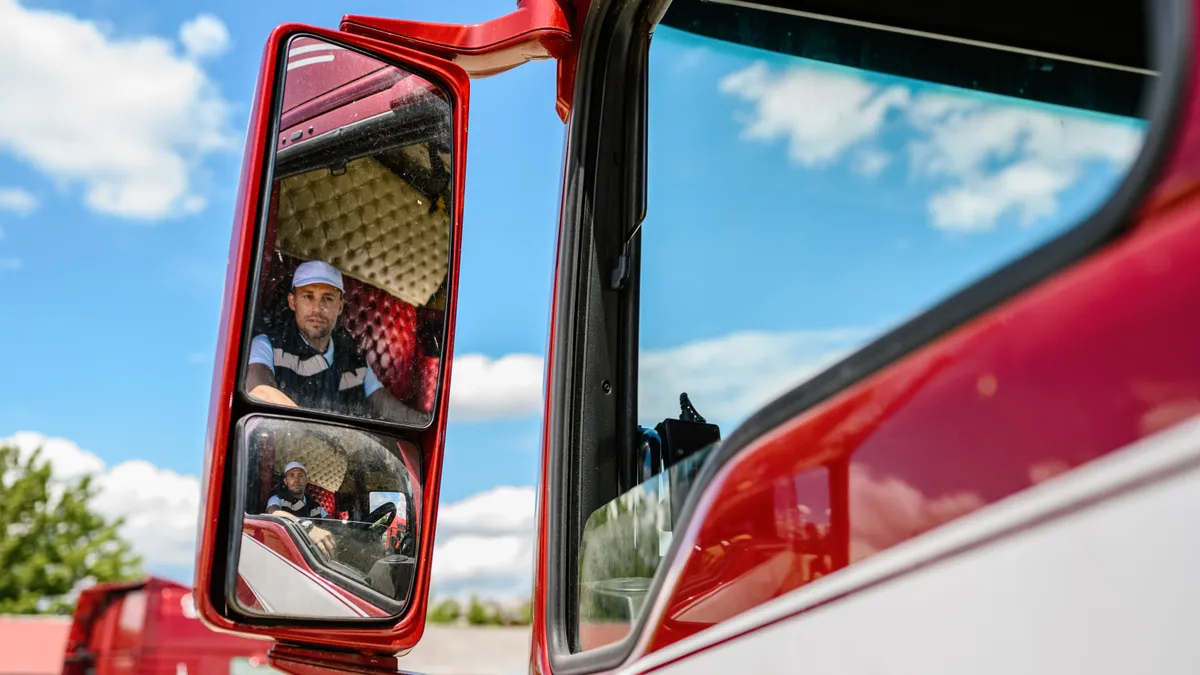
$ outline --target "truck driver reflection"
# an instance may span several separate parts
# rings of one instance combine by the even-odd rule
[[[280,330],[256,335],[252,341],[246,377],[246,389],[250,395],[267,402],[287,406],[326,410],[362,417],[370,410],[372,416],[399,422],[421,422],[423,417],[393,397],[359,351],[352,335],[338,322],[344,306],[342,273],[326,262],[313,260],[303,263],[296,269],[287,299],[291,318],[282,322]]]
[[[328,531],[313,525],[310,518],[328,519],[328,514],[324,508],[315,502],[309,503],[306,494],[308,482],[306,469],[300,462],[292,461],[285,466],[282,485],[270,493],[265,509],[265,514],[285,517],[299,522],[315,545],[328,556],[332,557],[336,551],[336,545],[332,536]]]

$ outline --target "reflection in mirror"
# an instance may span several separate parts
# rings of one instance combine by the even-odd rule
[[[230,595],[242,611],[255,615],[346,619],[394,616],[402,612],[411,591],[415,567],[421,490],[419,449],[409,442],[343,427],[254,415],[244,419],[240,426],[237,460],[240,525],[236,581]]]
[[[345,48],[310,37],[296,37],[289,44],[269,204],[256,294],[252,335],[243,382],[244,392],[260,401],[424,427],[430,423],[438,394],[439,365],[444,337],[446,284],[451,244],[451,105],[445,92],[423,77]]]
[[[593,512],[585,523],[579,557],[579,642],[584,650],[618,641],[629,633],[641,613],[653,579],[671,544],[674,525],[680,517],[681,508],[701,467],[719,444],[713,443],[675,462]]]

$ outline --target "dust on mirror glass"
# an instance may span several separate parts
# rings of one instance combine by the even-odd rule
[[[446,283],[450,260],[453,181],[451,174],[451,103],[443,90],[421,76],[357,52],[310,37],[296,37],[289,43],[271,187],[243,388],[250,397],[259,401],[422,427],[429,425],[438,397],[439,364],[444,340]]]
[[[237,458],[240,535],[234,587],[228,594],[244,612],[260,616],[353,619],[392,617],[402,613],[412,590],[421,504],[421,455],[411,442],[345,427],[252,415],[240,424]]]

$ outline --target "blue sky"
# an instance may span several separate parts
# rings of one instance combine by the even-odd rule
[[[46,168],[0,143],[0,190],[17,189],[34,196],[37,206],[25,215],[0,207],[0,257],[9,261],[0,278],[9,290],[0,302],[8,326],[6,384],[0,396],[0,438],[23,430],[69,440],[111,466],[139,458],[187,477],[200,473],[214,347],[244,129],[263,44],[272,27],[286,20],[335,28],[343,13],[382,14],[398,10],[394,2],[328,2],[262,3],[26,2],[0,10],[34,16],[50,9],[65,13],[70,23],[93,22],[103,25],[110,44],[157,38],[166,40],[181,60],[180,26],[203,13],[216,17],[228,29],[228,50],[197,61],[212,85],[209,97],[223,100],[229,109],[220,130],[232,140],[229,148],[202,154],[189,174],[191,191],[207,200],[199,213],[135,219],[87,207],[86,182]],[[564,127],[554,111],[554,64],[532,63],[498,78],[474,81],[462,258],[457,353],[498,358],[510,353],[540,355],[545,348]],[[536,414],[521,418],[452,424],[443,495],[454,502],[501,484],[532,486],[536,477],[539,428]],[[511,2],[477,1],[405,5],[406,17],[449,22],[478,22],[509,11]],[[79,115],[87,116],[87,100],[77,100]],[[179,565],[159,569],[180,577]],[[13,93],[4,105],[18,104],[22,97]]]
[[[1059,126],[1060,112],[713,43],[661,28],[652,51],[649,215],[644,227],[642,421],[670,414],[680,390],[687,389],[701,412],[728,425],[833,357],[1072,223],[1108,193],[1137,149],[1140,132],[1127,121],[1078,116]],[[0,187],[0,312],[7,324],[5,386],[0,392],[0,439],[22,431],[56,439],[63,467],[102,464],[108,472],[160,486],[140,506],[183,516],[142,526],[138,541],[149,541],[160,527],[179,530],[177,552],[151,551],[151,570],[189,580],[187,496],[201,467],[212,359],[244,130],[263,43],[271,28],[286,20],[335,28],[342,13],[399,14],[411,19],[472,23],[498,16],[514,6],[508,1],[396,2],[280,3],[45,2],[0,0],[0,36],[17,43],[5,24],[78,37],[85,28],[99,36],[91,48],[46,50],[27,40],[19,57],[0,67],[0,87],[11,93],[0,115]],[[554,64],[540,61],[473,84],[461,266],[454,394],[463,398],[450,424],[444,477],[438,575],[453,584],[527,584],[533,486],[540,443],[539,390],[550,298],[564,128],[554,112]],[[129,71],[150,58],[119,56],[130,45],[157,45],[163,69],[147,68],[143,103],[117,105]],[[153,153],[180,157],[184,187],[166,182]],[[177,187],[172,207],[120,196],[164,194]],[[116,494],[121,481],[111,479],[111,510],[139,514]],[[55,149],[56,125],[73,131],[77,145]],[[170,86],[185,74],[204,80],[190,91]],[[15,114],[49,103],[59,114]],[[183,25],[193,26],[193,42],[179,37]]]

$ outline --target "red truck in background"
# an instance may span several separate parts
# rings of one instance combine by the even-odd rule
[[[82,592],[77,603],[65,650],[62,675],[246,675],[268,669],[266,657],[271,642],[243,638],[213,631],[199,621],[190,588],[166,579],[151,576],[140,581],[98,584]]]

